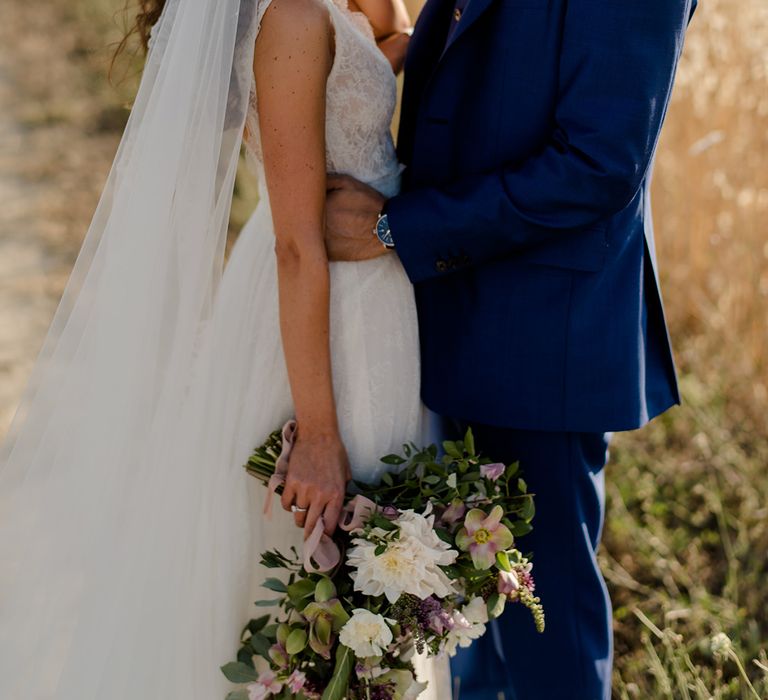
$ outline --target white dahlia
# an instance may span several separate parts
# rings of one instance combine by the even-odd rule
[[[339,633],[339,641],[354,652],[356,657],[365,658],[383,655],[393,639],[393,634],[385,618],[366,609],[359,608],[353,610],[351,618],[344,624]]]
[[[353,540],[353,547],[348,551],[347,562],[356,571],[352,574],[355,590],[374,596],[385,595],[390,603],[394,603],[403,593],[410,593],[422,599],[432,595],[442,598],[455,592],[451,581],[439,567],[453,564],[459,553],[438,537],[434,530],[434,517],[429,506],[422,515],[412,510],[403,511],[394,522],[400,527],[400,538],[388,542],[384,551],[376,555],[377,542],[360,537]],[[373,528],[372,534],[376,540],[389,534],[381,528]]]

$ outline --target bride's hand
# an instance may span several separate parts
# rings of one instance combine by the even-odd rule
[[[347,483],[351,477],[349,462],[344,445],[338,435],[308,436],[302,437],[300,432],[289,459],[287,478],[281,498],[282,507],[287,511],[291,511],[292,504],[307,511],[294,512],[295,521],[298,527],[303,527],[305,539],[311,534],[319,517],[323,516],[326,534],[332,535],[338,523],[345,496]]]

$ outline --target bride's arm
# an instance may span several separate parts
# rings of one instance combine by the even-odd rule
[[[390,62],[396,75],[402,70],[410,38],[411,19],[403,0],[349,0],[350,9],[362,11],[368,19],[373,29],[379,47]]]
[[[304,526],[307,536],[322,513],[329,533],[336,527],[349,473],[348,459],[339,435],[332,383],[329,338],[329,270],[324,243],[324,227],[326,182],[325,133],[326,81],[333,62],[333,31],[327,11],[317,0],[273,0],[263,19],[255,50],[254,63],[262,148],[276,238],[281,333],[298,426],[298,437],[290,462],[282,502],[287,511],[293,503],[309,512],[296,514],[297,525]]]

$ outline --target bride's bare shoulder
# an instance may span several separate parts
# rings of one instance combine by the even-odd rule
[[[332,29],[330,14],[325,0],[271,0],[266,10],[261,21],[262,30],[260,36],[276,38],[278,36],[300,38],[305,41],[310,41],[331,37]]]

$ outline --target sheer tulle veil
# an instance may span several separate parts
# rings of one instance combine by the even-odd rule
[[[0,698],[88,700],[104,695],[117,699],[218,698],[223,684],[211,662],[211,650],[230,644],[250,601],[243,590],[243,610],[217,608],[218,585],[234,574],[218,568],[234,565],[245,543],[218,541],[209,493],[204,497],[196,474],[184,473],[184,450],[169,452],[161,437],[177,417],[178,397],[184,394],[199,334],[208,317],[221,275],[228,217],[248,100],[257,17],[255,0],[169,0],[156,30],[135,104],[95,216],[0,456]],[[158,690],[152,698],[135,693],[144,687]],[[205,600],[193,599],[201,594],[200,577],[206,581]],[[184,578],[197,584],[186,590]]]

